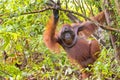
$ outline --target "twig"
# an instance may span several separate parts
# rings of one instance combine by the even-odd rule
[[[88,17],[76,12],[70,10],[66,10],[61,8],[59,10],[72,13],[82,17],[87,19],[88,20],[92,21],[92,22],[98,26],[99,26],[103,29],[116,32],[120,32],[120,30],[118,29],[113,28],[109,27],[105,27],[105,26],[101,24],[96,21],[93,20],[89,18]]]
[[[86,6],[90,12],[93,17],[94,15],[93,10],[91,5],[90,3],[90,7],[86,1],[84,1],[84,2]]]
[[[77,12],[70,10],[59,8],[58,9],[58,10],[71,13],[75,14],[84,18],[91,21],[98,26],[99,26],[103,29],[110,31],[116,32],[120,32],[120,29],[110,28],[112,27],[106,27],[103,25],[102,25],[96,21],[93,20],[89,18],[88,17],[81,14]],[[49,8],[45,8],[39,11],[36,11],[25,13],[20,14],[22,15],[34,14],[37,13],[44,12],[44,11],[56,9],[57,8],[51,7],[47,7]]]
[[[21,15],[33,14],[43,12],[49,10],[55,9],[56,8],[48,7],[46,8],[45,8],[39,11],[36,11],[23,13]]]
[[[66,9],[68,9],[68,4],[67,6],[68,1],[66,0],[65,1]]]
[[[84,1],[83,0],[79,0],[81,1],[81,5],[83,9],[83,13],[86,17],[86,12],[84,4]],[[80,4],[79,3],[79,5],[80,5]]]
[[[78,6],[76,0],[73,0],[73,2],[75,6],[76,11],[78,12],[79,11]]]
[[[52,3],[58,5],[52,0],[50,0]]]
[[[91,21],[98,26],[102,27],[101,28],[109,31],[120,32],[120,30],[118,29],[113,28],[109,27],[105,27],[105,26],[99,23],[98,22],[91,19],[86,16],[83,15],[77,12],[70,10],[59,8],[57,9],[60,10],[66,12],[72,13],[82,17],[86,19]],[[49,10],[55,9],[57,8],[51,7],[49,7],[42,10],[38,11],[37,11],[26,13],[22,13],[21,15],[31,14],[43,12]]]

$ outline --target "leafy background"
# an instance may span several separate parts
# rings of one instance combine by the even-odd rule
[[[69,61],[67,57],[66,53],[61,47],[61,53],[57,54],[51,51],[47,48],[43,42],[43,32],[50,15],[51,15],[53,11],[49,10],[40,13],[28,14],[22,14],[24,13],[41,10],[46,6],[46,2],[48,2],[48,0],[0,0],[0,20],[2,21],[0,25],[0,80],[9,80],[7,79],[16,80],[36,80],[34,79],[41,80],[78,80],[79,78],[80,73],[79,66],[77,65],[72,65]],[[120,67],[116,59],[114,59],[114,51],[112,47],[108,49],[101,47],[101,53],[99,59],[96,61],[91,70],[93,71],[93,76],[91,76],[91,79],[100,80],[104,80],[105,78],[111,80],[117,80],[116,77],[120,79]],[[60,7],[65,8],[66,6],[66,1],[67,1],[68,9],[71,10],[81,13],[85,12],[86,16],[90,17],[91,16],[92,16],[88,8],[86,8],[83,4],[83,10],[82,12],[79,6],[80,5],[76,5],[76,0],[61,0],[62,6]],[[95,14],[99,13],[99,11],[98,7],[102,7],[102,0],[98,1],[99,0],[84,0],[83,3],[88,5],[88,6],[92,7],[93,11],[91,11]],[[60,30],[59,29],[63,23],[72,23],[66,15],[61,10],[60,15],[60,20],[58,26],[58,31]],[[106,41],[107,46],[110,46],[109,37],[108,39],[108,34],[105,30],[104,32],[103,30],[102,35],[104,35],[104,41]],[[120,16],[116,16],[118,21],[120,21]],[[79,20],[84,20],[83,18],[78,16]],[[112,0],[111,1],[114,7],[114,1]],[[7,59],[6,57],[7,54]]]

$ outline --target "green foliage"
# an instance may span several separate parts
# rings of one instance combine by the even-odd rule
[[[0,25],[0,80],[1,80],[1,76],[2,77],[6,79],[21,80],[28,80],[30,77],[35,78],[38,80],[67,80],[78,80],[80,73],[79,66],[75,66],[70,64],[66,54],[63,49],[59,54],[57,54],[53,53],[55,52],[49,51],[46,47],[43,42],[43,34],[44,28],[52,11],[47,11],[39,13],[29,14],[23,14],[25,13],[34,11],[41,10],[46,6],[46,2],[48,2],[48,0],[0,0],[0,17],[3,21]],[[119,77],[120,79],[120,68],[117,63],[116,59],[112,59],[114,58],[114,50],[111,48],[107,50],[106,49],[102,49],[102,51],[100,55],[100,57],[95,63],[93,66],[93,74],[92,79],[99,79],[101,80],[107,78],[113,79],[112,76]],[[87,7],[86,5],[83,5],[81,9],[80,10],[80,5],[76,4],[75,0],[68,0],[67,5],[68,3],[68,9],[71,10],[84,14],[85,13],[87,17],[91,16],[90,11]],[[102,2],[97,0],[96,1],[92,0],[79,0],[81,1],[85,4],[85,1],[88,5],[89,8],[90,6],[93,10],[94,14],[98,14],[98,7],[102,5]],[[60,15],[60,20],[58,25],[59,29],[63,23],[71,23],[71,22],[67,16],[61,10]],[[61,0],[62,4],[61,8],[66,8],[66,4],[64,0]],[[118,26],[120,21],[120,16],[117,16]],[[8,57],[6,60],[5,57],[4,51],[6,51]],[[75,15],[81,20],[85,20],[79,16]],[[24,59],[27,59],[27,62],[25,66]],[[16,66],[16,64],[24,64],[21,66]],[[105,38],[106,41],[109,41],[108,38]],[[82,9],[86,9],[83,12]]]
[[[113,80],[114,78],[116,80],[116,78],[112,76],[116,76],[116,77],[120,75],[119,70],[116,70],[120,68],[118,65],[117,61],[115,60],[114,56],[113,52],[114,53],[113,49],[108,49],[110,50],[103,49],[100,55],[100,57],[96,63],[94,65],[94,69],[93,67],[94,73],[95,76],[93,78],[97,79],[95,78],[98,77],[101,79],[108,78]]]

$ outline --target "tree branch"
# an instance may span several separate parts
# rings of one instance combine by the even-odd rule
[[[74,11],[61,8],[57,8],[57,9],[61,11],[67,12],[80,16],[86,19],[91,21],[98,26],[100,26],[102,29],[115,32],[120,32],[120,29],[110,28],[112,27],[107,27],[99,23],[98,22],[91,19],[86,16],[83,15],[79,13]],[[42,10],[30,12],[25,13],[21,13],[21,15],[25,15],[39,13],[44,12],[44,11],[56,9],[56,8],[53,7],[49,7],[42,9]]]
[[[101,28],[109,31],[120,32],[120,30],[118,29],[113,28],[104,26],[105,25],[102,25],[96,21],[93,20],[77,12],[70,10],[59,8],[58,9],[65,12],[67,12],[72,13],[87,19],[88,20],[92,21],[92,22],[98,26],[102,27]],[[47,10],[57,9],[53,7],[49,7],[42,10],[38,11],[37,11],[26,13],[22,13],[22,15],[31,14],[43,12]]]
[[[59,10],[71,13],[75,14],[84,18],[86,18],[86,19],[91,21],[98,26],[102,27],[101,28],[109,31],[120,32],[120,30],[118,29],[113,28],[109,27],[107,27],[99,23],[98,22],[91,19],[86,16],[83,15],[77,12],[73,11],[60,8],[59,9]]]
[[[22,13],[20,14],[22,15],[26,15],[31,14],[40,13],[48,10],[52,10],[56,8],[48,7],[41,10],[37,11],[30,12]]]

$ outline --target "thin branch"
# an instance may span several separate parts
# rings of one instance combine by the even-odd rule
[[[93,35],[102,45],[103,46],[107,49],[109,49],[108,45],[107,47],[106,44],[102,39],[101,40],[99,36],[94,33],[93,34]]]
[[[83,22],[79,20],[78,17],[77,17],[71,13],[67,13],[68,18],[74,23],[81,23]],[[99,40],[100,43],[107,49],[109,49],[109,47],[106,47],[106,45],[104,41],[97,35],[94,33],[93,32],[93,36],[98,40]]]
[[[77,3],[75,0],[73,0],[73,2],[75,6],[76,11],[78,12],[79,11]]]
[[[90,21],[91,21],[98,26],[99,26],[103,29],[110,31],[116,32],[120,32],[120,29],[110,28],[112,27],[107,27],[101,24],[96,21],[91,19],[86,16],[83,15],[79,13],[74,11],[61,8],[58,8],[58,10],[71,13],[82,17]],[[44,12],[44,11],[56,9],[57,8],[51,7],[47,7],[49,8],[45,8],[41,10],[37,11],[36,11],[25,13],[20,14],[22,15],[34,14],[37,13]]]
[[[39,13],[49,10],[55,9],[56,8],[48,7],[46,8],[45,8],[39,11],[28,12],[20,14],[23,15],[32,14]]]
[[[118,29],[113,28],[109,27],[105,27],[105,26],[99,23],[98,22],[91,19],[86,16],[83,15],[77,12],[71,11],[72,10],[67,10],[60,8],[59,9],[59,10],[72,13],[82,17],[87,19],[88,20],[92,21],[92,22],[98,26],[99,26],[103,29],[116,32],[120,32],[120,30]]]
[[[82,6],[80,3],[80,0],[77,1],[77,0],[74,1],[78,4],[78,6],[80,9],[83,14],[84,12]]]
[[[89,11],[91,11],[91,9],[88,5],[86,1],[84,1],[85,4]]]
[[[66,9],[68,9],[68,5],[67,5],[69,1],[67,0],[65,0]]]
[[[83,15],[79,13],[73,11],[67,10],[60,8],[59,10],[72,13],[82,17],[87,19],[88,20],[92,21],[92,22],[98,26],[99,26],[103,29],[116,32],[120,32],[120,29],[110,28],[112,27],[107,27],[99,23],[98,22],[91,19],[86,16]]]
[[[90,3],[90,8],[92,16],[94,16],[94,14],[93,9],[91,4]]]
[[[53,0],[49,0],[54,4],[57,5]]]
[[[84,2],[86,6],[90,12],[93,17],[94,15],[93,10],[91,5],[90,3],[90,7],[86,1],[84,1]]]
[[[67,15],[72,22],[77,23],[82,23],[82,21],[81,21],[75,16],[71,13],[67,13]]]
[[[83,0],[79,0],[81,1],[81,5],[84,13],[83,13],[86,17],[86,12],[84,4],[84,1]]]

